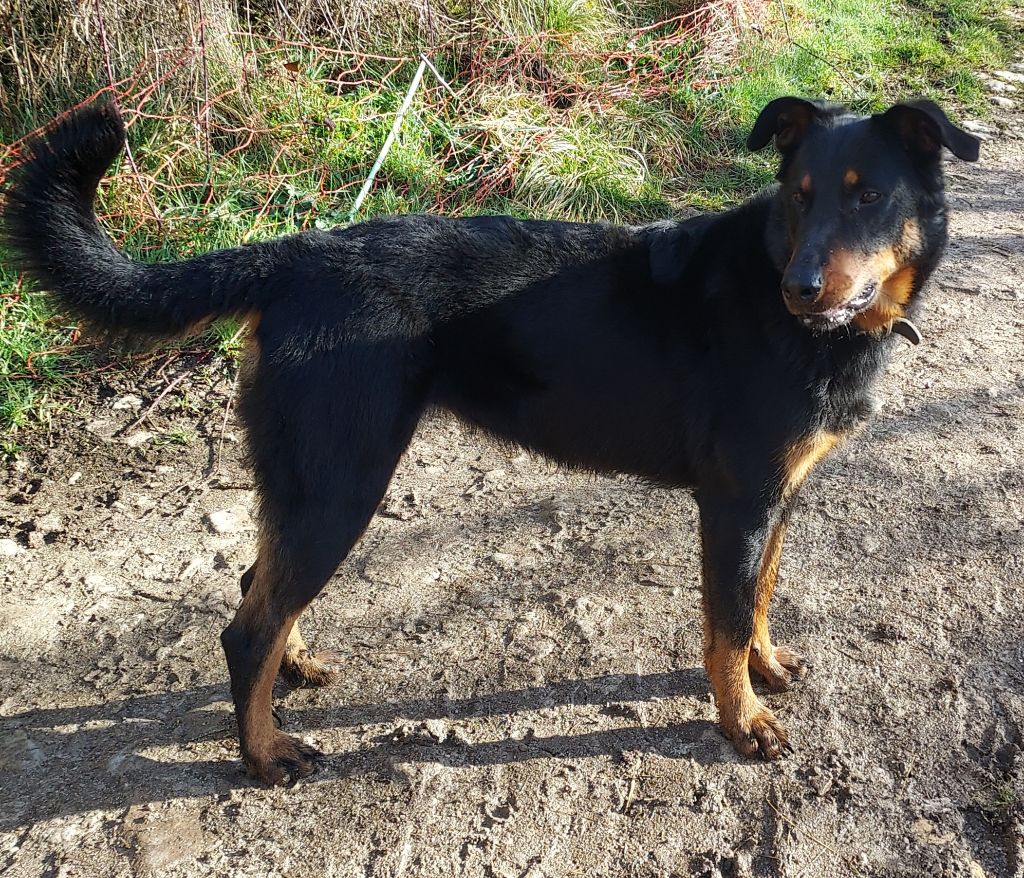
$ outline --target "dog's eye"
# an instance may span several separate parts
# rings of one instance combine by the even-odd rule
[[[878,201],[881,197],[881,193],[874,190],[864,190],[860,196],[860,202],[863,204],[869,204]]]

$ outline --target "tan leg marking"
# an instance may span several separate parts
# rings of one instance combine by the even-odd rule
[[[752,689],[748,667],[750,646],[738,647],[731,643],[724,632],[716,632],[708,626],[705,632],[705,665],[718,706],[720,726],[741,755],[752,756],[759,753],[765,758],[771,760],[779,758],[792,749],[785,731],[770,710],[761,703]]]
[[[759,568],[755,594],[753,633],[749,657],[749,668],[762,677],[773,691],[782,691],[806,677],[808,668],[805,658],[800,654],[786,647],[773,645],[769,633],[768,614],[778,575],[786,527],[785,522],[780,520],[773,528],[766,541]],[[784,504],[789,503],[814,466],[840,442],[842,437],[835,433],[817,432],[795,443],[784,453],[782,463],[783,476],[782,499]]]
[[[283,660],[286,644],[299,613],[281,616],[272,604],[274,564],[258,563],[255,577],[228,629],[237,632],[225,645],[231,677],[243,760],[253,775],[264,783],[279,784],[310,775],[322,757],[316,749],[278,730],[273,722],[272,688]],[[266,559],[273,556],[266,550],[267,544],[261,539],[259,558]]]
[[[342,657],[332,651],[322,650],[315,653],[309,649],[302,636],[297,619],[293,624],[287,638],[280,670],[281,675],[289,685],[296,687],[307,686],[317,687],[329,685],[337,681]]]
[[[785,532],[785,524],[780,522],[774,528],[766,544],[760,567],[755,595],[755,606],[753,632],[749,657],[749,668],[761,677],[773,691],[783,691],[791,687],[794,682],[805,679],[808,671],[807,663],[802,655],[784,646],[777,647],[772,644],[769,631],[768,618],[769,605],[775,588]]]
[[[842,441],[843,437],[839,434],[825,431],[818,431],[797,441],[783,453],[781,462],[782,474],[782,502],[787,502],[792,498],[816,464]]]

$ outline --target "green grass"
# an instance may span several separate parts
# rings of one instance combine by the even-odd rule
[[[18,283],[18,277],[0,261],[0,434],[7,439],[2,456],[9,456],[17,446],[11,437],[18,432],[44,425],[67,390],[69,375],[88,366],[92,358],[90,348],[73,345],[75,330],[73,322],[53,313],[42,293],[28,290]]]
[[[689,209],[717,209],[734,203],[771,181],[772,156],[746,154],[742,143],[760,107],[781,93],[825,96],[871,112],[907,95],[930,95],[960,116],[986,114],[986,96],[977,72],[1004,65],[1023,40],[1006,12],[1017,0],[794,0],[786,3],[789,35],[776,4],[769,4],[769,19],[715,62],[703,36],[669,26],[629,30],[658,20],[610,0],[507,0],[507,28],[487,35],[482,71],[470,81],[459,52],[437,53],[432,59],[459,93],[451,98],[429,74],[358,218],[396,212],[431,211],[641,222]],[[342,224],[402,101],[416,63],[365,65],[359,83],[337,88],[342,63],[332,55],[299,47],[283,49],[254,41],[260,71],[242,90],[213,103],[208,147],[190,104],[175,119],[140,119],[129,134],[140,169],[155,181],[147,196],[122,162],[103,191],[100,208],[109,232],[127,251],[145,260],[170,259],[307,228]],[[16,454],[19,438],[42,424],[104,355],[74,342],[74,322],[53,313],[40,293],[22,288],[0,252],[0,436],[6,437],[0,455]],[[241,352],[238,326],[220,323],[206,335],[219,363],[233,364]],[[47,119],[20,106],[0,130],[1,145]],[[213,54],[209,59],[211,95],[237,86],[237,72]],[[170,86],[155,95],[164,116],[174,100]]]

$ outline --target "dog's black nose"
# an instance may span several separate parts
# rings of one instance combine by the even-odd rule
[[[787,275],[783,281],[783,293],[788,300],[804,303],[810,303],[816,301],[821,294],[823,283],[820,272],[814,272],[795,275]]]

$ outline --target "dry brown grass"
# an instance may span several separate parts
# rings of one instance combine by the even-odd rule
[[[396,60],[439,52],[479,74],[487,58],[496,62],[500,73],[526,49],[549,46],[558,55],[560,39],[569,37],[568,52],[605,51],[616,43],[615,36],[675,22],[701,34],[710,59],[730,54],[744,28],[759,18],[766,0],[716,0],[712,2],[659,0],[479,0],[443,2],[436,0],[361,0],[334,4],[323,0],[173,0],[1,0],[0,5],[0,127],[11,128],[27,114],[43,115],[101,87],[144,81],[160,83],[159,94],[181,107],[187,100],[208,102],[211,61],[226,76],[244,80],[253,54],[272,46],[312,47],[347,55]]]

